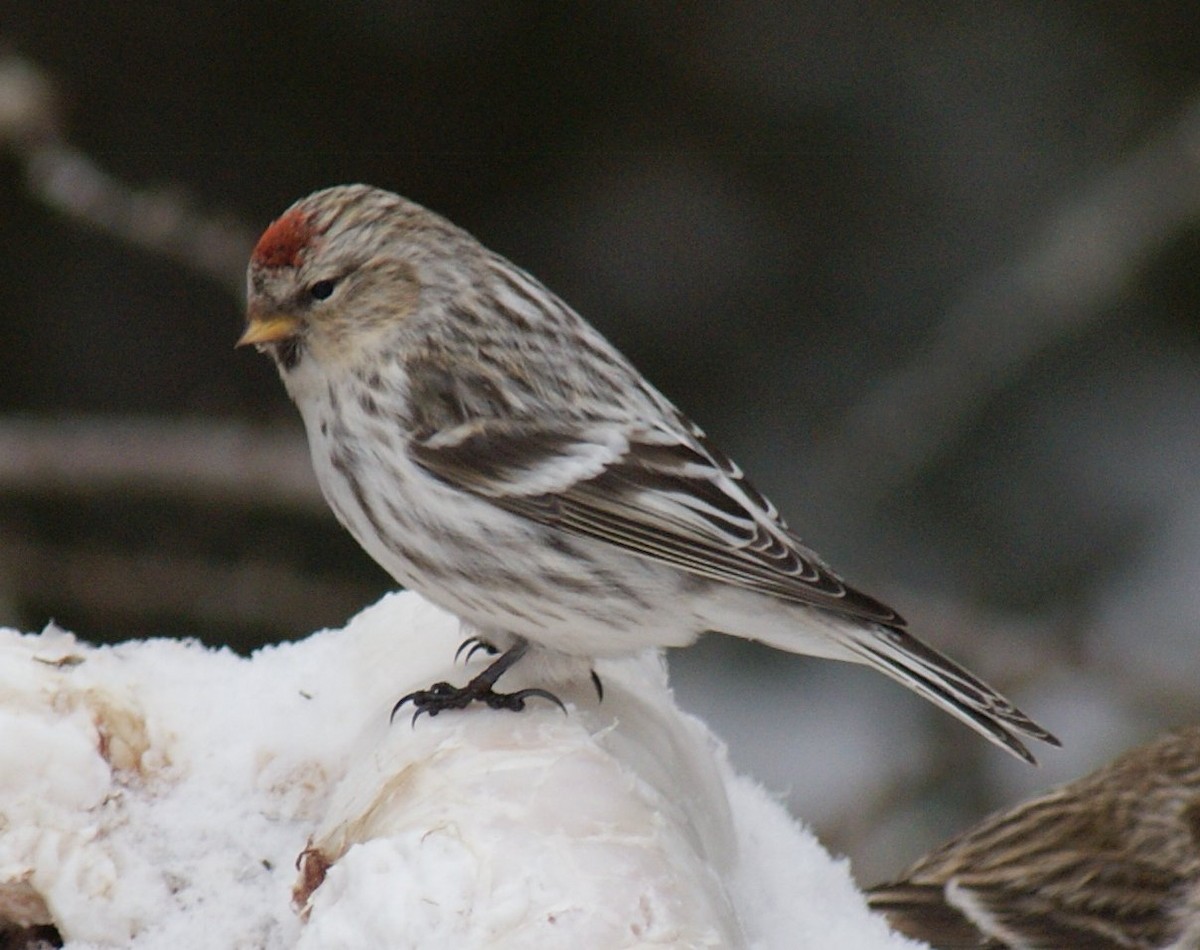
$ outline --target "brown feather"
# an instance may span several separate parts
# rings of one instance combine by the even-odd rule
[[[1196,818],[1200,810],[1200,726],[1181,729],[1125,754],[1097,772],[992,817],[937,848],[910,867],[897,881],[870,889],[869,900],[900,932],[926,940],[934,947],[1071,948],[1166,948],[1178,940],[1196,915],[1200,865]]]

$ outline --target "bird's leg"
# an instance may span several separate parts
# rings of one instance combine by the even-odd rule
[[[506,694],[496,692],[493,688],[497,680],[528,651],[528,641],[520,640],[464,686],[458,687],[444,681],[433,684],[429,689],[415,691],[405,696],[394,706],[391,714],[393,719],[397,711],[407,703],[412,702],[415,708],[413,723],[423,712],[433,716],[444,710],[465,708],[473,702],[481,702],[494,709],[523,710],[527,699],[534,697],[544,698],[556,704],[565,712],[565,706],[556,696],[544,689],[529,688]]]

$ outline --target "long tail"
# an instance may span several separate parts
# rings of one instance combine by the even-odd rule
[[[866,625],[845,630],[840,645],[847,649],[855,659],[879,670],[950,713],[994,743],[1028,762],[1036,764],[1036,760],[1019,737],[1032,738],[1056,746],[1062,745],[1055,736],[1032,720],[996,691],[957,664],[902,629],[878,625]]]

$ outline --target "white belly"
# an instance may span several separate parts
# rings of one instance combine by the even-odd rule
[[[580,656],[618,655],[654,646],[681,646],[692,642],[700,630],[683,593],[689,579],[670,568],[620,551],[602,542],[572,536],[516,515],[442,482],[414,463],[394,433],[370,430],[377,420],[351,420],[359,438],[347,437],[346,421],[323,434],[318,420],[329,413],[304,412],[316,476],[335,514],[367,552],[401,584],[455,614],[481,634],[512,634],[554,651]]]

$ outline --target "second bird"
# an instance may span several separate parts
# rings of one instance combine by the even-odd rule
[[[867,664],[910,687],[1009,751],[1033,761],[1022,739],[1057,740],[980,680],[911,635],[895,610],[847,585],[791,532],[775,508],[707,438],[590,325],[539,282],[447,220],[397,195],[359,184],[326,189],[297,202],[263,232],[250,261],[248,324],[240,342],[270,353],[305,423],[317,478],[334,513],[370,555],[398,581],[461,618],[470,633],[504,653],[462,688],[444,682],[404,698],[428,714],[477,702],[519,710],[536,689],[504,694],[493,689],[500,676],[530,650],[540,652],[564,675],[587,674],[593,659],[657,647],[684,647],[706,631],[744,637],[787,651]]]

